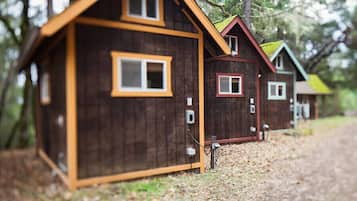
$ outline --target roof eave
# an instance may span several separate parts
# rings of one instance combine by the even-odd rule
[[[226,43],[224,39],[221,35],[208,18],[203,12],[196,2],[192,0],[184,0],[185,3],[191,11],[195,14],[198,19],[206,29],[207,31],[213,38],[221,49],[222,49],[223,53],[227,55],[231,55],[231,50],[229,46]]]

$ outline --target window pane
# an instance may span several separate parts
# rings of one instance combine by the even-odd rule
[[[240,78],[232,78],[232,93],[240,93]]]
[[[272,96],[276,96],[276,85],[272,84],[271,86],[270,84],[270,95]]]
[[[136,87],[141,88],[142,84],[141,83],[141,63],[140,61],[122,60],[121,65],[122,63],[121,68],[122,81],[121,83],[122,87]]]
[[[220,79],[220,92],[224,92],[227,93],[231,92],[229,90],[229,77],[222,77],[218,78]]]
[[[41,101],[44,102],[49,101],[49,75],[48,73],[44,73],[42,76],[41,81]]]
[[[284,86],[280,85],[278,87],[278,96],[283,96],[283,87]]]
[[[231,37],[231,47],[232,51],[237,51],[237,46],[236,45],[237,41],[235,37]]]
[[[146,0],[146,7],[147,17],[156,18],[157,18],[157,8],[158,6],[156,2],[158,1],[156,0]]]
[[[129,0],[129,13],[131,14],[138,15],[142,15],[142,0]]]
[[[163,89],[163,64],[161,63],[156,63],[148,62],[147,65],[147,88],[159,89]]]

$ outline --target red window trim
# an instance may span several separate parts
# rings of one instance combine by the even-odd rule
[[[244,76],[242,74],[238,73],[216,73],[216,97],[244,97]],[[240,76],[241,82],[241,94],[220,94],[219,91],[219,76]]]

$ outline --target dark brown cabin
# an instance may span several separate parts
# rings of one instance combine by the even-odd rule
[[[214,51],[210,51],[205,62],[205,135],[206,143],[210,142],[212,136],[216,136],[219,143],[234,143],[259,140],[260,126],[260,88],[259,81],[260,71],[273,72],[275,69],[243,22],[239,17],[235,16],[215,25],[230,46],[232,51],[232,56],[217,55]]]
[[[294,127],[296,123],[296,105],[297,101],[296,96],[296,81],[300,81],[308,79],[306,73],[301,65],[295,57],[293,53],[284,41],[279,41],[262,44],[262,48],[276,68],[276,73],[262,73],[260,85],[261,85],[261,105],[262,123],[269,125],[270,130],[285,129]]]
[[[204,42],[206,41],[221,55],[230,54],[230,49],[217,31],[200,9],[195,1],[189,0],[166,1],[156,0],[154,4],[146,5],[146,1],[114,0],[77,0],[60,14],[50,19],[46,24],[32,32],[25,44],[18,65],[25,69],[34,61],[37,65],[39,78],[36,121],[37,145],[39,155],[54,169],[70,189],[101,183],[131,179],[186,170],[197,169],[204,172],[204,154],[203,150],[204,140]]]

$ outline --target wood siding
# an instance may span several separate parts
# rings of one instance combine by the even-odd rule
[[[168,1],[164,0],[164,15],[165,27],[169,29],[190,32],[197,32],[194,27],[186,17],[182,13],[179,8],[173,0]],[[122,1],[118,0],[108,0],[104,1],[100,1],[86,11],[83,15],[87,17],[92,17],[109,20],[118,21],[120,20],[122,9]]]
[[[293,119],[294,112],[290,110],[290,99],[294,99],[293,89],[294,79],[293,75],[278,74],[268,73],[270,74],[263,75],[261,79],[261,122],[269,125],[272,130],[280,129],[284,129],[291,128],[291,122],[294,118]],[[268,100],[268,81],[286,82],[286,100]]]
[[[210,140],[212,136],[217,136],[217,140],[231,139],[235,138],[250,137],[256,136],[256,132],[251,132],[250,127],[257,127],[257,113],[253,114],[250,114],[250,98],[254,98],[255,104],[257,100],[256,87],[257,66],[253,63],[247,63],[232,61],[211,61],[205,63],[205,123],[205,137],[206,141]],[[242,97],[216,97],[216,73],[238,73],[242,75],[243,79],[242,83],[243,95]]]
[[[41,75],[46,72],[49,73],[50,81],[50,92],[51,102],[47,105],[40,105],[40,115],[38,121],[40,121],[40,131],[42,144],[40,146],[54,163],[58,164],[59,159],[63,164],[67,164],[66,155],[67,151],[66,140],[66,126],[65,122],[66,112],[65,78],[66,46],[65,39],[62,39],[57,45],[46,51],[46,53],[38,63],[39,77],[38,84],[39,90],[41,87]],[[63,125],[58,124],[58,119],[61,115],[63,118]],[[59,153],[63,153],[64,158],[59,158]]]
[[[261,81],[260,85],[261,89],[261,122],[269,125],[271,130],[281,129],[285,129],[293,127],[291,123],[294,121],[294,113],[290,107],[294,103],[290,103],[290,99],[294,99],[294,74],[296,74],[296,69],[292,61],[289,56],[284,49],[281,53],[283,56],[284,67],[283,72],[271,73],[262,73]],[[268,82],[272,81],[281,82],[286,82],[286,100],[268,100]],[[273,64],[275,65],[275,60],[273,60]]]
[[[79,178],[84,178],[122,173],[196,162],[199,161],[198,152],[199,146],[194,143],[190,135],[199,140],[198,120],[198,40],[139,32],[79,25],[77,25],[77,82],[78,112],[78,158]],[[159,55],[172,56],[172,81],[173,97],[165,98],[125,98],[111,97],[112,83],[112,64],[111,51],[119,51]],[[195,113],[196,124],[189,127],[185,124],[185,109],[193,109]],[[191,159],[186,155],[186,147],[191,145],[196,148],[197,154],[195,158]],[[186,97],[193,97],[193,106],[186,106]]]

